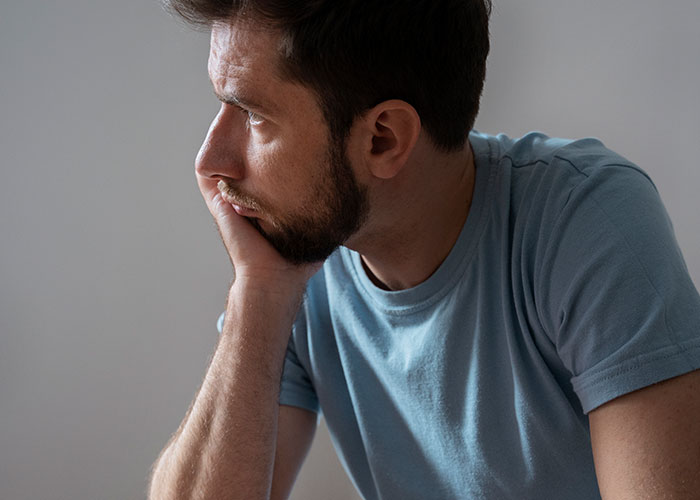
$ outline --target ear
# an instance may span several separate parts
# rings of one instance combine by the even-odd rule
[[[379,104],[364,114],[361,120],[362,147],[365,163],[375,177],[388,180],[398,174],[406,163],[411,154],[421,132],[421,124],[419,115],[413,106],[402,100],[388,100]]]

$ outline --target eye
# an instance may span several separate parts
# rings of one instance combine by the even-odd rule
[[[252,125],[257,125],[261,124],[264,120],[265,119],[261,116],[253,112],[247,110],[243,110],[247,113],[248,117],[248,122]]]

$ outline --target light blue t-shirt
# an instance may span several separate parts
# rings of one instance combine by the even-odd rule
[[[366,275],[359,254],[341,246],[311,280],[291,336],[281,388],[280,403],[322,412],[343,465],[364,499],[600,499],[594,470],[587,413],[607,401],[634,390],[700,368],[700,298],[690,278],[667,215],[655,187],[645,173],[595,140],[565,141],[534,133],[517,140],[472,133],[469,138],[475,154],[476,176],[474,195],[468,218],[449,256],[429,279],[412,289],[390,292],[377,288]]]

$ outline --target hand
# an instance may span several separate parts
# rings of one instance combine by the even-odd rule
[[[284,291],[288,285],[293,289],[302,290],[308,280],[321,266],[322,262],[298,266],[292,264],[285,260],[247,219],[237,214],[231,205],[223,199],[220,191],[217,186],[219,179],[206,177],[196,174],[199,188],[208,208],[214,219],[234,269],[234,282],[243,285],[250,285]]]

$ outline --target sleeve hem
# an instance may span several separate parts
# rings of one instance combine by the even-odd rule
[[[296,391],[283,388],[279,397],[279,404],[282,405],[292,406],[304,409],[318,414],[320,411],[320,407],[316,397]]]
[[[613,367],[599,371],[589,371],[572,378],[573,387],[580,399],[584,413],[588,413],[592,410],[609,401],[623,395],[648,386],[695,370],[700,369],[700,339],[692,339],[677,345],[669,346],[635,358]]]

